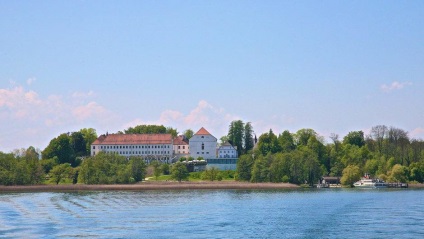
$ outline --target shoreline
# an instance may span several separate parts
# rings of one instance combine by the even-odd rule
[[[257,183],[228,181],[216,181],[212,182],[208,181],[194,182],[184,181],[180,183],[173,181],[143,181],[142,183],[134,184],[109,184],[91,185],[81,184],[37,185],[24,185],[0,186],[0,193],[11,192],[68,192],[91,191],[141,191],[164,190],[264,190],[287,189],[302,189],[302,187],[298,185],[289,183]],[[424,189],[424,184],[409,184],[409,189]]]
[[[297,189],[302,188],[298,185],[287,183],[260,183],[238,182],[180,182],[159,182],[146,181],[136,184],[112,184],[108,185],[104,184],[98,185],[74,184],[44,185],[33,185],[11,186],[0,186],[0,193],[7,192],[67,192],[90,191],[140,191],[163,190],[198,190],[219,189],[225,190],[232,189],[255,190],[289,189]]]

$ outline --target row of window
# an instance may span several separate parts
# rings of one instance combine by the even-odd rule
[[[181,146],[178,146],[178,149],[181,149]],[[182,146],[182,149],[185,149],[185,146]]]
[[[156,154],[154,155],[163,154],[170,154],[170,151],[117,151],[119,152],[113,151],[104,151],[107,153],[117,153],[121,155],[149,155]]]
[[[220,151],[220,153],[233,153],[233,155],[236,151],[235,150],[231,150],[227,151],[223,150],[225,151]]]
[[[170,145],[104,145],[106,146],[101,145],[100,148],[101,149],[141,149],[156,148],[170,148]],[[94,150],[96,146],[93,146],[93,148]]]

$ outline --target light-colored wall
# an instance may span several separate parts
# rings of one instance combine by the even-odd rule
[[[221,146],[218,150],[218,157],[221,158],[237,158],[237,151],[233,148],[235,147],[229,146]]]
[[[199,157],[203,157],[204,159],[215,158],[216,158],[216,154],[217,140],[214,136],[210,135],[195,135],[191,138],[190,139],[189,143],[190,149],[190,156],[196,159]],[[202,149],[202,142],[204,145],[204,149]]]
[[[172,157],[172,152],[173,144],[159,144],[157,145],[91,145],[91,155],[93,156],[101,152],[112,153],[116,153],[123,156],[149,156],[168,157]]]

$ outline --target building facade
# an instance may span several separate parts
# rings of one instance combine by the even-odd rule
[[[200,157],[207,159],[216,158],[217,139],[212,135],[205,129],[202,127],[199,131],[190,138],[189,142],[190,152],[190,156],[196,159]]]
[[[175,159],[177,160],[181,158],[182,157],[188,157],[190,156],[190,152],[189,141],[184,135],[180,135],[173,140],[173,154]]]
[[[230,143],[226,142],[218,148],[218,158],[238,158],[237,150],[233,147]]]
[[[141,156],[148,160],[159,160],[164,162],[168,162],[171,160],[173,153],[173,140],[171,134],[106,134],[99,137],[91,144],[91,155],[94,156],[100,152],[113,153],[128,157],[133,156]]]

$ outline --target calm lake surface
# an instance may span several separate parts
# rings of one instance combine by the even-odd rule
[[[183,191],[109,192],[53,193],[0,193],[0,238],[181,238],[424,238],[424,190],[403,189],[371,190],[345,189],[309,190],[276,190],[272,191],[236,190],[187,190]]]

